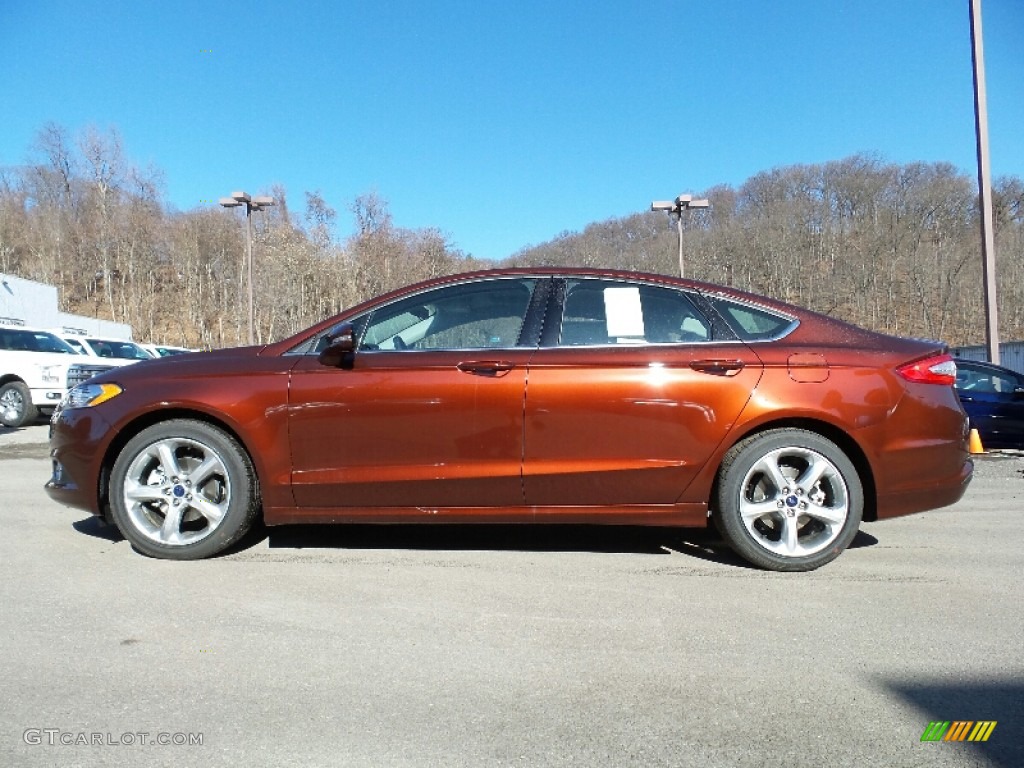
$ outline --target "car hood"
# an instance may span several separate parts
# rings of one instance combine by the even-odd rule
[[[74,363],[90,366],[121,367],[144,361],[138,359],[118,358],[112,358],[89,355],[81,355],[79,359],[74,361]]]
[[[186,378],[200,375],[207,376],[240,371],[246,368],[248,363],[257,359],[263,347],[254,346],[221,349],[207,352],[198,352],[139,361],[127,361],[134,363],[109,370],[93,378],[92,382],[108,382],[127,383],[149,379]],[[111,362],[104,358],[90,358],[97,361]]]

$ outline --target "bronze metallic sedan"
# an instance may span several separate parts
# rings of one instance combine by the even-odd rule
[[[545,522],[705,527],[710,517],[736,552],[761,568],[790,571],[810,570],[835,559],[852,540],[862,522],[951,505],[962,496],[972,474],[965,415],[954,392],[955,364],[941,343],[885,336],[769,299],[698,282],[625,272],[541,269],[488,271],[447,277],[387,294],[278,343],[159,359],[109,371],[71,390],[52,420],[50,497],[112,520],[138,551],[155,557],[190,559],[215,555],[241,538],[259,515],[267,523]]]

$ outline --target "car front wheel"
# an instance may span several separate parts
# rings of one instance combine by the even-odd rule
[[[141,552],[153,557],[182,560],[203,558],[219,553],[240,539],[250,528],[259,509],[259,496],[255,473],[249,457],[234,438],[219,428],[195,420],[171,420],[146,428],[128,442],[116,460],[112,471],[109,494],[113,519],[123,535]]]
[[[863,513],[863,487],[857,470],[843,451],[833,442],[815,433],[797,429],[779,429],[758,434],[740,442],[727,453],[719,473],[716,506],[713,513],[718,528],[731,547],[741,556],[757,566],[776,571],[806,571],[815,569],[837,558],[856,536]]]

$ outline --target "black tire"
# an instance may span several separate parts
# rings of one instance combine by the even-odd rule
[[[122,533],[139,552],[156,558],[186,560],[205,558],[221,552],[239,540],[250,528],[260,509],[257,478],[250,458],[235,439],[217,427],[196,420],[170,420],[147,428],[130,440],[115,461],[111,476],[109,497],[113,520]]]
[[[22,381],[12,381],[0,387],[0,423],[9,428],[17,428],[34,422],[38,417],[39,413],[38,409],[32,402],[30,389]]]
[[[758,434],[740,442],[727,452],[719,471],[713,519],[721,534],[736,553],[756,566],[775,571],[809,571],[831,562],[847,548],[859,529],[864,507],[863,485],[854,464],[835,443],[813,432],[796,429],[777,429]]]

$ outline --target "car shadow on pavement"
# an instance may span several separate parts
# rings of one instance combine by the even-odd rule
[[[558,524],[540,525],[517,524],[371,525],[352,524],[335,526],[295,525],[264,529],[268,545],[272,549],[411,550],[468,551],[574,552],[659,555],[684,554],[719,563],[745,568],[750,566],[731,551],[714,530],[649,527]]]
[[[879,541],[876,537],[861,530],[859,530],[848,547],[848,549],[853,549],[877,545]]]
[[[680,554],[715,563],[746,569],[758,570],[731,550],[714,528],[682,528],[642,526],[553,524],[549,525],[461,524],[427,525],[405,524],[290,525],[268,527],[258,523],[244,538],[215,557],[231,556],[253,548],[265,541],[269,549],[314,549],[365,550],[559,552],[662,555]],[[125,540],[116,526],[106,524],[99,517],[91,516],[71,524],[77,532],[111,542],[119,542]],[[879,543],[875,537],[859,530],[849,548],[869,547]]]
[[[78,532],[90,536],[108,541],[115,542],[124,541],[124,538],[116,526],[107,524],[101,518],[92,515],[81,520],[72,523],[72,527]]]

